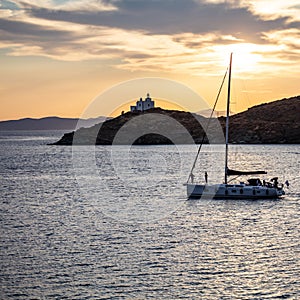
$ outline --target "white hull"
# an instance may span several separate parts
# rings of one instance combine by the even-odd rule
[[[187,186],[187,194],[189,198],[199,198],[222,199],[271,199],[278,198],[284,195],[284,191],[280,188],[261,186],[252,186],[244,184],[221,184],[209,185],[193,184],[189,183]]]

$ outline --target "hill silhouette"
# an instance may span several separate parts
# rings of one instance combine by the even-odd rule
[[[54,117],[34,118],[25,118],[17,120],[0,121],[0,130],[4,131],[17,130],[73,130],[75,129],[79,119],[77,118],[64,118],[53,116]],[[81,119],[80,124],[84,127],[90,127],[97,123],[102,122],[107,118],[101,116],[100,117],[87,119]]]
[[[232,116],[230,118],[230,127],[229,134],[231,142],[240,143],[288,143],[286,144],[300,143],[300,96],[297,96],[286,99],[286,98],[268,103],[261,104],[250,108],[246,111]],[[225,118],[220,118],[221,123],[225,123]]]
[[[172,110],[167,110],[159,108],[154,108],[143,112],[129,112],[89,128],[82,128],[76,131],[76,144],[106,145],[117,144],[125,144],[148,145],[170,144],[175,143],[168,137],[172,135],[178,144],[186,144],[191,142],[190,136],[195,143],[201,143],[204,133],[204,129],[209,119],[202,116],[188,112]],[[248,143],[255,144],[286,143],[291,144],[300,143],[300,96],[296,96],[258,105],[250,108],[246,111],[234,115],[230,117],[229,143]],[[114,141],[117,134],[122,127],[129,122],[134,121],[136,117],[153,113],[165,116],[174,120],[178,126],[162,120],[158,121],[154,118],[147,123],[147,127],[151,133],[139,136],[134,141],[128,137]],[[220,117],[211,120],[209,138],[205,136],[204,143],[224,143],[224,136],[219,126],[225,131],[225,117]],[[66,134],[54,145],[72,145],[73,141],[74,131]],[[132,127],[138,131],[138,123]],[[166,134],[159,134],[156,132],[162,132]]]

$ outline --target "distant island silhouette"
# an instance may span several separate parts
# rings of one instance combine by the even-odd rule
[[[27,131],[36,130],[75,130],[77,123],[79,119],[77,118],[64,118],[53,116],[54,117],[34,118],[25,118],[17,120],[0,121],[0,131],[21,130],[29,130]],[[101,116],[96,118],[82,119],[80,123],[83,127],[90,127],[94,125],[107,119],[106,117]]]
[[[257,144],[300,144],[300,96],[296,96],[286,99],[286,98],[279,100],[254,106],[243,112],[230,116],[230,122],[229,142],[234,143]],[[197,120],[201,120],[202,125],[209,119],[186,111],[168,110],[160,108],[153,108],[145,111],[131,111],[114,118],[88,128],[82,128],[76,131],[77,143],[87,145],[91,144],[102,145],[111,145],[118,131],[129,121],[139,115],[153,113],[162,114],[171,117],[180,123],[191,135],[195,143],[200,143],[203,136],[203,130]],[[168,138],[158,134],[148,134],[138,138],[133,143],[137,145],[150,145],[173,144]],[[54,145],[72,145],[73,141],[74,132],[70,132],[65,134],[60,140],[54,143]],[[221,117],[212,119],[210,129],[215,127],[213,123],[219,121],[224,131],[225,125],[225,117]],[[204,143],[219,143],[223,141],[216,131],[215,139],[208,141],[206,136]],[[180,143],[184,144],[188,142],[184,136],[184,132],[177,132],[178,135],[182,134],[182,139]],[[165,126],[163,124],[152,124],[153,128]],[[126,140],[122,140],[121,144],[126,144]]]

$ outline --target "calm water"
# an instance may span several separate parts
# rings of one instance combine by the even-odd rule
[[[279,173],[281,181],[288,179],[291,184],[284,199],[263,201],[186,201],[185,188],[182,184],[186,178],[196,150],[193,146],[123,147],[67,147],[49,146],[45,145],[61,136],[61,132],[1,132],[0,136],[1,222],[1,299],[197,299],[300,299],[299,227],[300,185],[299,171],[300,146],[295,145],[265,146],[231,146],[231,167],[265,169],[269,171],[267,179]],[[205,146],[195,176],[201,181],[204,170],[208,170],[210,182],[222,180],[223,148]]]

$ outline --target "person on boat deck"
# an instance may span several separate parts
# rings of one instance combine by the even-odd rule
[[[289,181],[287,180],[286,179],[285,183],[287,187],[288,189],[289,187]]]
[[[277,188],[278,186],[278,177],[275,177],[270,180],[273,182],[274,182],[274,187]]]
[[[194,180],[194,174],[192,172],[190,176],[191,177],[191,181],[193,184]]]
[[[208,175],[206,171],[205,173],[205,182],[207,185],[208,181]]]

